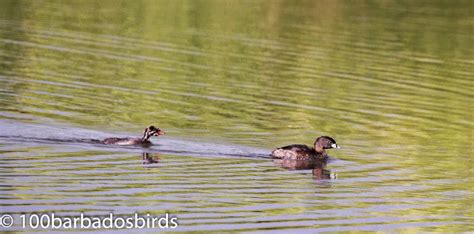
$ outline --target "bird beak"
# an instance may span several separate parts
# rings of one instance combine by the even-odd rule
[[[163,131],[158,131],[157,134],[160,135],[164,135],[167,133]]]
[[[331,147],[333,148],[340,149],[341,147],[336,144],[332,144]]]

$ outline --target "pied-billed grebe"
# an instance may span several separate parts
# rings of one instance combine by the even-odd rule
[[[336,142],[333,138],[326,136],[322,136],[317,138],[314,144],[314,149],[306,145],[302,145],[298,144],[290,145],[279,148],[272,151],[271,156],[282,159],[293,160],[302,160],[321,159],[325,159],[328,157],[325,149],[340,148],[336,143]]]
[[[145,129],[144,134],[142,138],[107,138],[102,141],[100,141],[104,144],[125,145],[137,145],[148,146],[152,144],[150,140],[148,139],[152,136],[156,136],[163,135],[166,133],[160,129],[153,126],[150,126]]]

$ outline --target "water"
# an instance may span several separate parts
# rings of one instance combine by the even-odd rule
[[[167,212],[179,218],[179,230],[271,232],[295,230],[308,232],[323,231],[474,231],[472,140],[473,66],[472,1],[383,2],[311,1],[97,1],[74,2],[54,1],[4,1],[0,3],[0,213],[14,214],[54,212],[58,215],[78,215],[81,211],[89,215],[148,213],[158,216]],[[330,151],[331,161],[324,165],[284,165],[269,158],[268,153],[275,147],[295,143],[311,144],[320,134],[334,137],[343,149]],[[154,140],[156,145],[150,148],[103,146],[92,141],[111,136],[139,136],[150,123],[163,129],[169,134]],[[7,230],[24,231],[17,222]]]

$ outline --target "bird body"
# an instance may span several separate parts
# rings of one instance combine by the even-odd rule
[[[295,144],[282,147],[276,149],[272,151],[271,156],[275,158],[291,160],[305,160],[324,159],[329,158],[325,150],[326,149],[336,148],[340,148],[336,143],[336,142],[333,138],[326,136],[321,136],[316,139],[314,144],[314,148],[306,145],[300,144]]]
[[[152,145],[152,142],[148,139],[152,136],[156,136],[163,135],[166,133],[160,129],[153,126],[150,126],[145,129],[144,134],[142,138],[128,138],[130,137],[124,138],[117,138],[115,137],[107,138],[101,141],[101,143],[109,145],[135,145],[148,146]]]

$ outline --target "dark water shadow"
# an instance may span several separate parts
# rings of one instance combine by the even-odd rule
[[[159,153],[153,153],[143,152],[142,155],[142,161],[143,167],[147,169],[154,168],[158,168],[160,165],[161,158]]]
[[[325,180],[336,179],[338,175],[325,168],[330,160],[290,160],[274,159],[273,161],[275,165],[290,170],[311,170],[314,180]]]

